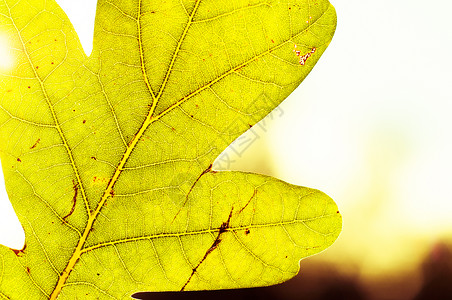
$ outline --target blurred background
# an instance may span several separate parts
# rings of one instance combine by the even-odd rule
[[[227,299],[327,299],[421,300],[452,299],[452,195],[449,190],[452,186],[452,138],[449,132],[452,128],[452,21],[450,17],[452,2],[444,0],[429,1],[413,0],[330,0],[337,10],[338,26],[333,41],[312,72],[296,91],[276,110],[227,149],[216,161],[215,168],[250,171],[271,175],[291,183],[320,189],[330,195],[338,204],[344,221],[342,234],[333,246],[321,254],[301,261],[301,273],[289,282],[273,287],[231,291],[137,295],[139,299]],[[96,0],[58,0],[79,33],[86,52],[91,53]],[[0,243],[20,250],[24,241],[23,233],[2,186],[0,194]],[[0,65],[4,56],[0,47]]]

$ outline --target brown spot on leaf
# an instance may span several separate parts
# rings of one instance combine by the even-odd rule
[[[233,210],[234,208],[232,207],[231,211],[228,218],[226,222],[223,222],[220,228],[217,236],[210,248],[207,250],[204,256],[196,266],[196,267],[192,269],[192,272],[190,276],[181,289],[181,291],[184,291],[186,287],[189,283],[199,267],[206,259],[210,253],[212,253],[218,246],[222,240],[221,239],[221,235],[225,232],[226,232],[229,227],[231,217],[232,217]]]
[[[108,183],[109,179],[103,177],[99,177],[95,176],[93,178],[93,183],[100,184],[104,183]]]
[[[244,67],[244,65],[239,66],[237,69],[236,67],[236,71],[241,71]],[[230,91],[233,92],[233,90]]]
[[[182,210],[182,209],[185,205],[186,204],[193,189],[198,182],[202,176],[210,172],[212,172],[212,164],[210,164],[208,168],[202,172],[192,185],[190,189],[186,195],[185,200],[181,207],[174,217],[171,223],[172,224]]]
[[[227,221],[223,223],[222,224],[219,231],[219,235],[225,232],[226,232],[229,227],[230,223],[230,220],[232,216],[233,208],[232,208]]]
[[[42,139],[39,139],[29,148],[32,149],[36,148],[39,143],[41,140]]]
[[[86,122],[86,120],[83,120],[82,123],[85,124]]]
[[[247,228],[245,231],[245,235],[251,234],[250,233],[250,229]]]
[[[67,215],[63,217],[63,220],[66,221],[68,217],[72,215],[75,209],[76,205],[77,197],[78,193],[79,185],[75,180],[73,180],[73,184],[74,194],[72,201],[72,206],[70,211]]]
[[[299,64],[303,66],[311,55],[315,53],[317,49],[314,46],[311,50],[311,51],[303,55],[301,55],[301,51],[299,50],[297,50],[297,46],[295,43],[293,52],[299,57]]]
[[[26,267],[26,271],[29,275],[30,273],[30,268],[28,267]]]
[[[26,243],[23,248],[20,250],[12,249],[10,247],[10,251],[11,250],[15,253],[15,255],[19,257],[23,256],[24,252],[25,254],[25,250],[27,246]]]
[[[242,209],[239,209],[241,210],[237,213],[239,214],[243,212],[251,202],[256,196],[257,194],[257,190],[255,189],[252,196],[250,198]]]
[[[18,163],[19,162],[22,162],[20,158],[17,158]]]

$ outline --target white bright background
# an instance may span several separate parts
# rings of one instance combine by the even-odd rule
[[[343,232],[334,246],[316,258],[334,263],[345,270],[351,266],[363,277],[382,276],[386,274],[417,272],[420,260],[437,241],[452,241],[452,140],[450,131],[452,127],[452,23],[450,15],[452,2],[444,0],[429,1],[411,0],[330,0],[338,12],[338,27],[332,43],[313,71],[297,90],[280,106],[285,115],[268,119],[256,142],[240,156],[236,156],[231,168],[271,174],[292,183],[317,188],[329,194],[338,204],[344,218]],[[95,8],[95,0],[58,0],[78,31],[87,54],[91,51]],[[23,232],[14,215],[3,189],[0,195],[0,243],[21,249],[24,241]]]

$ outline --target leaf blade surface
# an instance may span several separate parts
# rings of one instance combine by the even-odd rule
[[[1,247],[0,291],[6,298],[73,298],[85,293],[88,298],[126,298],[135,292],[146,290],[187,290],[247,287],[281,282],[297,274],[299,259],[323,250],[336,239],[341,227],[336,205],[326,195],[310,189],[292,186],[271,178],[239,172],[215,172],[211,170],[212,161],[237,137],[260,120],[293,91],[308,74],[330,41],[336,25],[335,9],[326,1],[300,1],[296,3],[276,1],[129,1],[115,2],[100,0],[98,4],[93,54],[87,58],[68,19],[54,1],[1,1],[0,6],[1,29],[8,31],[17,61],[15,69],[1,74],[1,88],[5,94],[0,103],[0,123],[1,157],[9,196],[26,232],[26,248],[20,252]]]

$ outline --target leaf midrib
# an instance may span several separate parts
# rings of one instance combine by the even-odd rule
[[[82,250],[97,217],[109,197],[111,197],[110,193],[122,172],[123,168],[134,149],[146,130],[153,121],[152,117],[160,97],[168,80],[171,70],[181,45],[187,33],[197,9],[201,0],[197,0],[195,7],[188,21],[185,29],[181,37],[176,50],[173,55],[172,61],[169,67],[163,84],[158,96],[156,97],[150,86],[145,66],[142,43],[141,40],[141,26],[140,22],[141,12],[141,0],[140,0],[137,21],[139,37],[140,61],[144,80],[149,91],[153,98],[153,103],[146,118],[138,132],[129,144],[106,189],[95,211],[90,215],[82,237],[80,238],[76,248],[66,267],[60,277],[50,297],[50,300],[56,299],[61,291],[66,281],[75,265],[82,254]]]

